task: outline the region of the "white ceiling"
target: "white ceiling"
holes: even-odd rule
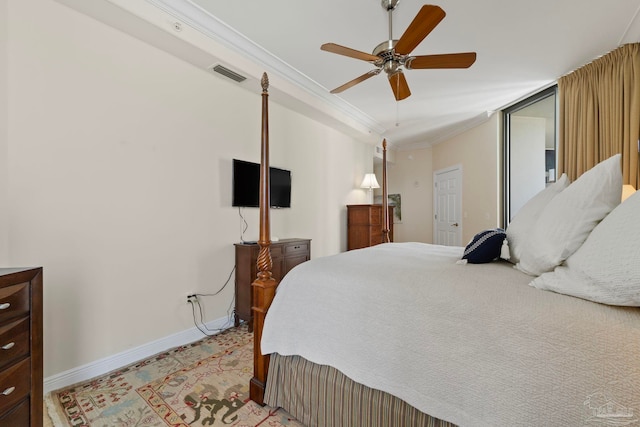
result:
[[[132,34],[203,68],[219,63],[249,77],[248,90],[260,91],[258,80],[262,70],[268,71],[277,101],[364,140],[377,142],[384,136],[392,147],[400,149],[434,144],[484,121],[495,111],[554,82],[558,78],[624,43],[640,41],[639,0],[438,0],[436,4],[448,15],[411,54],[418,55],[475,51],[478,58],[472,68],[452,70],[405,70],[412,96],[396,103],[384,72],[337,95],[328,92],[374,68],[366,62],[322,51],[320,44],[331,42],[369,53],[388,37],[388,16],[378,0],[329,0],[317,1],[283,0],[276,2],[260,0],[91,0],[57,0]],[[413,0],[401,0],[393,16],[393,38],[399,38],[424,3]]]

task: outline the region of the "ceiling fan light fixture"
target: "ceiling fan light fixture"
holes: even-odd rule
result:
[[[389,60],[384,63],[383,67],[385,72],[390,76],[396,73],[401,71],[400,68],[400,64],[398,61],[394,60]]]

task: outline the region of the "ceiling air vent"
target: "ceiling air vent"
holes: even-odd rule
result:
[[[239,83],[244,81],[247,78],[219,64],[212,67],[210,67],[210,70],[237,82]]]

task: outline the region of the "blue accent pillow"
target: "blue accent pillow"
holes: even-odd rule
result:
[[[496,229],[486,230],[476,234],[470,243],[466,247],[462,259],[466,259],[468,263],[472,263],[476,264],[483,263],[488,263],[493,261],[500,257],[503,242],[507,236],[505,230],[496,227]]]

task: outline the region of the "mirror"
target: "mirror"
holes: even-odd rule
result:
[[[504,179],[505,183],[504,194],[504,223],[505,227],[525,203],[547,186],[555,182],[556,178],[557,150],[557,86],[553,86],[504,110],[505,115],[504,126],[504,137],[505,143],[504,150],[505,162]]]

